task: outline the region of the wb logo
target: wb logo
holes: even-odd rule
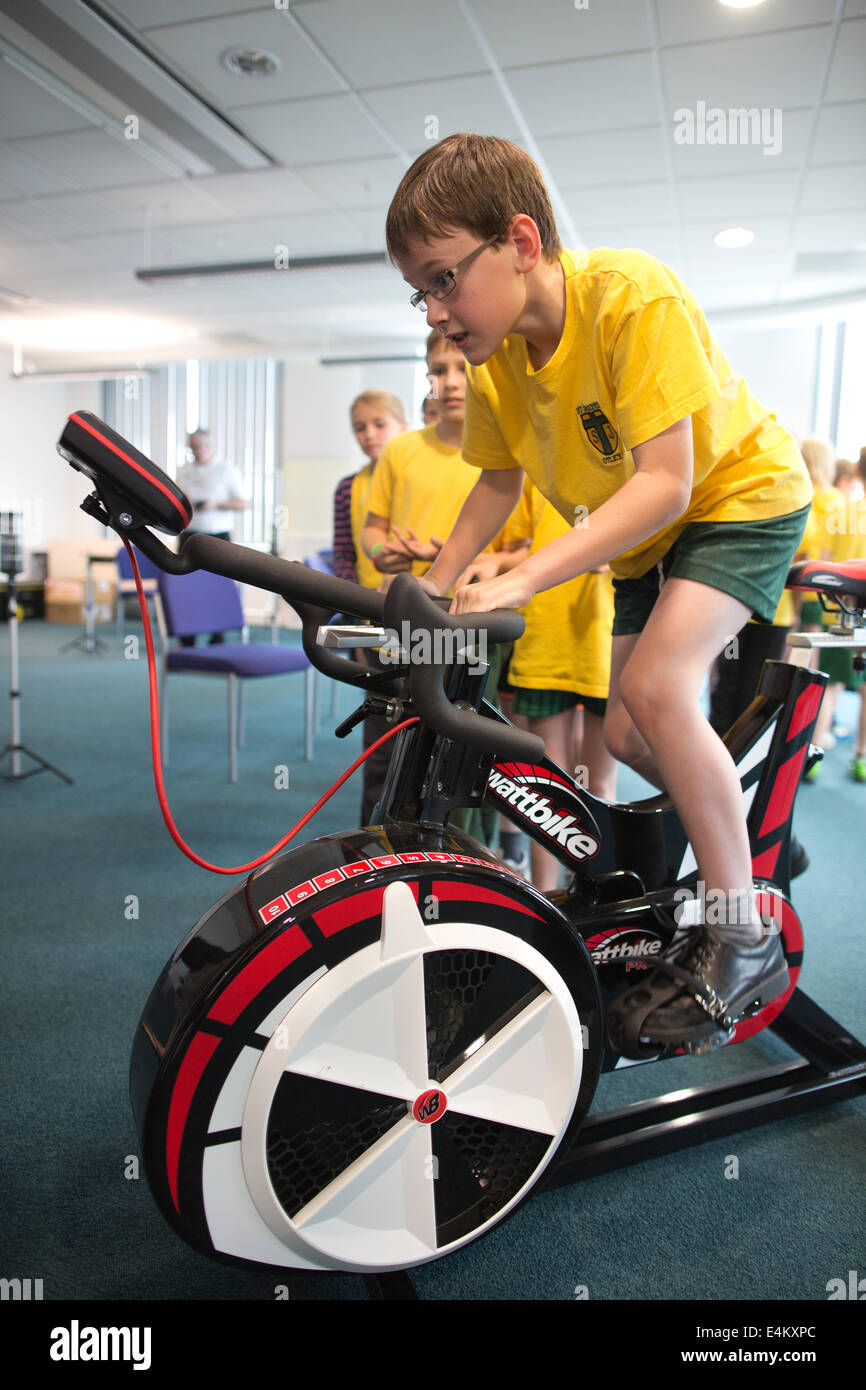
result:
[[[447,1107],[447,1100],[444,1092],[438,1089],[432,1089],[419,1094],[412,1108],[412,1116],[419,1124],[432,1124],[444,1114]]]

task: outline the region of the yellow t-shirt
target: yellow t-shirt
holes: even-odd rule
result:
[[[361,536],[368,510],[367,500],[376,466],[371,462],[359,469],[353,479],[350,497],[350,516],[352,536],[356,554],[356,571],[360,585],[373,589],[378,589],[383,577],[364,551],[361,542]]]
[[[830,542],[829,546],[833,561],[842,562],[853,559],[866,559],[866,497],[855,500],[847,501],[843,493],[838,492],[838,502],[833,509],[828,509],[825,523]]]
[[[466,413],[462,452],[467,463],[483,469],[522,466],[570,526],[585,507],[590,514],[635,474],[631,450],[686,416],[692,416],[694,463],[692,496],[685,514],[610,563],[616,577],[637,577],[647,572],[669,549],[685,526],[695,521],[754,520],[784,515],[803,508],[811,500],[812,488],[795,440],[751,395],[744,380],[732,371],[692,294],[668,267],[642,251],[601,249],[580,253],[561,252],[565,279],[565,325],[554,356],[536,372],[529,363],[525,338],[511,334],[485,365],[467,367]]]
[[[585,574],[537,594],[522,611],[526,624],[525,634],[515,642],[508,673],[509,683],[524,689],[568,691],[598,698],[607,698],[609,690],[613,612],[613,591],[611,574]],[[527,478],[519,503],[508,523],[510,539],[531,538],[530,555],[570,529],[558,513]]]
[[[421,430],[401,433],[388,443],[380,456],[367,499],[367,511],[388,519],[389,525],[404,531],[408,526],[424,542],[435,536],[444,541],[453,529],[465,501],[478,480],[478,472],[464,461],[460,449],[441,443],[434,424]],[[432,562],[415,561],[411,571],[418,577],[426,573]]]

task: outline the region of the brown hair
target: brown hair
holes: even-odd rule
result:
[[[859,471],[857,463],[846,459],[841,458],[836,460],[835,467],[835,482],[838,486],[840,479],[852,479],[858,476]]]
[[[831,443],[811,437],[800,441],[800,450],[813,486],[830,488],[833,484],[835,457],[835,452]]]
[[[509,140],[470,133],[459,133],[447,137],[422,154],[404,175],[391,202],[386,221],[386,245],[392,261],[406,254],[411,236],[426,242],[460,228],[470,230],[483,241],[493,238],[503,243],[512,218],[519,214],[529,215],[538,227],[545,256],[552,261],[562,249],[547,189],[537,165],[523,149]]]
[[[391,415],[398,423],[406,423],[406,417],[403,405],[399,398],[390,391],[371,389],[360,393],[352,402],[350,408],[350,417],[356,406],[360,404],[366,404],[379,407],[384,412]]]

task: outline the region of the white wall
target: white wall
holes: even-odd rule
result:
[[[104,528],[80,511],[80,504],[90,488],[87,478],[73,470],[56,452],[56,442],[70,413],[79,408],[100,411],[100,396],[98,383],[24,382],[11,380],[12,350],[0,346],[0,509],[23,512],[25,552],[47,550],[54,538],[80,538],[84,542],[105,536]]]
[[[768,327],[726,329],[723,323],[719,325],[713,323],[712,315],[708,315],[709,324],[735,371],[745,379],[752,393],[762,405],[774,413],[779,421],[796,436],[807,436],[813,432],[813,415],[818,363],[818,329],[816,325],[792,324]]]
[[[284,363],[283,416],[283,446],[284,466],[282,503],[289,509],[282,549],[288,558],[301,558],[311,550],[331,545],[334,490],[340,479],[362,465],[364,458],[353,437],[348,413],[353,398],[366,389],[390,390],[402,400],[412,428],[419,428],[421,422],[412,418],[415,366],[410,362],[321,367],[317,362],[288,362]]]

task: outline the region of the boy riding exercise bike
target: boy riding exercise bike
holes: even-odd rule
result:
[[[381,1273],[438,1259],[478,1237],[509,1214],[568,1153],[590,1106],[599,1074],[623,1062],[672,1055],[605,1029],[610,1004],[677,941],[677,906],[695,892],[695,860],[667,797],[621,806],[595,799],[545,756],[541,740],[515,729],[483,699],[485,643],[514,640],[523,620],[512,611],[473,615],[470,630],[405,574],[385,596],[225,541],[192,536],[175,555],[152,532],[183,530],[189,502],[164,473],[94,416],[78,411],[68,422],[57,448],[96,484],[82,507],[171,573],[205,569],[282,594],[301,615],[305,650],[318,669],[365,691],[364,703],[338,734],[372,711],[386,713],[398,739],[375,824],[260,858],[183,940],[149,996],[133,1046],[131,1092],[149,1183],[162,1212],[186,1241],[210,1256],[260,1266]],[[826,678],[803,667],[768,662],[755,701],[726,736],[747,803],[755,885],[763,914],[776,924],[790,977],[789,989],[767,1005],[759,994],[716,1022],[726,1041],[742,1041],[774,1021],[793,995],[803,950],[802,927],[787,894],[791,813]],[[509,818],[553,852],[575,875],[566,891],[545,896],[512,874],[488,851],[447,823],[455,806],[477,804],[486,791]],[[821,593],[854,595],[844,640],[865,644],[866,564],[806,568],[792,579]],[[379,667],[361,665],[334,652],[365,641],[381,651]],[[848,1094],[866,1071],[861,1049],[834,1094]],[[359,616],[377,627],[324,627],[336,611]]]

